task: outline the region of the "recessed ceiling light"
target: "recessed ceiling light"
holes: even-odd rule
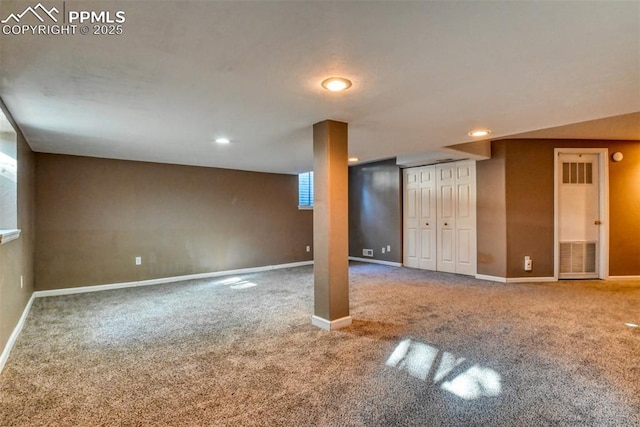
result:
[[[337,77],[331,77],[324,80],[321,84],[324,88],[330,91],[335,92],[339,92],[347,89],[353,85],[351,81],[345,78]]]
[[[492,133],[491,132],[490,130],[482,129],[478,130],[474,130],[468,133],[469,136],[476,137],[482,137],[487,136]]]
[[[222,144],[229,144],[230,142],[231,141],[227,138],[218,138],[214,141],[217,143]]]
[[[349,157],[348,160],[350,162],[358,162],[359,160],[359,158],[357,157]]]

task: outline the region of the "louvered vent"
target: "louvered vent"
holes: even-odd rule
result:
[[[560,242],[560,273],[596,273],[596,242]]]
[[[592,184],[592,177],[593,165],[589,162],[563,162],[562,167],[562,180],[563,184]]]

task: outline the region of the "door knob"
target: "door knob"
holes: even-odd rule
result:
[[[444,226],[448,226],[448,223],[444,223]]]
[[[428,222],[424,225],[429,226],[429,223]]]
[[[594,223],[596,225],[601,225],[602,223],[601,221],[597,220],[595,220]]]

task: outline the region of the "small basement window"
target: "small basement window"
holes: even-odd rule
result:
[[[0,244],[13,240],[19,237],[20,231],[17,224],[17,133],[2,110],[0,110]]]
[[[309,172],[298,174],[298,209],[313,209],[314,192],[313,183],[313,171]]]

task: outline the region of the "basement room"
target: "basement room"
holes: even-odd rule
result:
[[[332,1],[229,1],[1,0],[0,7],[0,426],[25,426],[629,426],[640,425],[640,14],[639,1]]]

